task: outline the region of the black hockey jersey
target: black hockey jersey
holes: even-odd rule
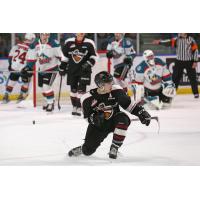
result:
[[[97,57],[96,50],[94,43],[91,39],[85,38],[84,38],[83,42],[79,43],[77,42],[75,37],[74,37],[66,40],[62,50],[65,57],[66,57],[69,64],[69,69],[68,74],[75,75],[76,75],[80,74],[81,70],[81,66],[86,62],[93,67],[96,62]]]
[[[113,116],[120,111],[120,106],[124,109],[133,114],[134,114],[134,109],[137,104],[128,96],[126,94],[122,88],[118,85],[114,85],[112,86],[112,90],[110,93],[102,94],[98,94],[97,92],[97,88],[93,89],[89,92],[82,96],[81,101],[83,110],[84,118],[88,118],[90,115],[96,111],[100,111],[98,110],[104,111],[104,115],[107,120],[112,118],[112,116]]]

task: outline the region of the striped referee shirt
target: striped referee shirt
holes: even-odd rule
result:
[[[171,39],[161,40],[160,43],[161,44],[169,43],[171,46],[176,48],[176,50],[177,60],[184,61],[191,61],[198,62],[198,47],[193,37],[189,36],[188,36],[185,38],[179,36]]]

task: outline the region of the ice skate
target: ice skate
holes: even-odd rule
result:
[[[76,111],[76,115],[79,116],[81,116],[81,107],[78,107]]]
[[[76,157],[81,155],[82,153],[82,146],[77,146],[79,147],[76,147],[72,149],[68,152],[68,156],[71,157]]]
[[[76,115],[77,111],[77,107],[73,107],[72,114],[72,115]]]
[[[21,101],[25,100],[27,95],[24,94],[24,96],[22,93],[18,96],[17,101],[16,103],[20,103]]]
[[[46,108],[46,112],[52,112],[54,109],[54,103],[50,103],[52,104],[47,104]]]
[[[2,104],[6,104],[10,102],[8,93],[6,93],[3,98],[2,103]]]
[[[117,157],[118,149],[119,147],[116,145],[112,144],[110,148],[109,157],[109,158],[114,159],[118,158]]]

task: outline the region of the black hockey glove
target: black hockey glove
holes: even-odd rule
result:
[[[103,111],[99,111],[94,113],[93,113],[89,116],[88,121],[91,125],[92,124],[98,128],[101,128],[103,125],[105,120],[104,116],[104,112]]]
[[[91,65],[90,64],[86,62],[86,64],[85,62],[82,66],[82,72],[89,73],[91,73],[92,72],[91,67]]]
[[[68,72],[69,68],[69,64],[65,62],[61,62],[60,66],[59,67],[59,72],[60,76],[65,76]]]
[[[28,66],[24,66],[26,67],[22,68],[21,73],[22,76],[27,77],[31,77],[33,73],[29,71],[31,71],[31,70]]]
[[[109,58],[112,58],[113,56],[113,52],[112,51],[108,51],[106,55],[108,59]]]
[[[125,57],[124,60],[124,64],[131,66],[133,61],[132,57],[128,56],[130,57]]]
[[[147,126],[150,124],[151,118],[150,114],[141,106],[140,105],[136,105],[136,106],[133,111],[133,114],[137,116],[141,122],[141,123],[146,125]]]

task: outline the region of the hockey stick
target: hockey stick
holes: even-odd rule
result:
[[[61,109],[60,102],[61,91],[62,85],[62,77],[61,75],[60,80],[59,92],[58,99],[58,109],[60,110]]]
[[[157,134],[161,133],[160,132],[160,122],[158,117],[157,116],[153,116],[152,118],[151,116],[151,120],[155,120],[156,121],[158,125],[158,129]],[[141,121],[137,118],[135,119],[131,119],[131,121]]]
[[[124,80],[125,77],[129,69],[129,66],[127,65],[125,65],[121,74],[120,79],[120,80]]]

